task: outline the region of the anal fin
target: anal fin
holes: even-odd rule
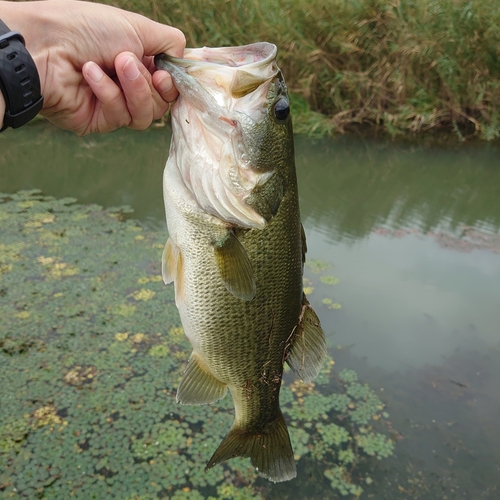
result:
[[[198,405],[212,403],[224,397],[227,391],[227,386],[212,375],[203,365],[203,363],[197,354],[193,352],[190,357],[187,367],[183,375],[177,391],[176,401],[186,405]]]
[[[233,232],[230,229],[225,236],[220,240],[214,243],[214,248],[221,277],[228,291],[238,298],[244,300],[251,300],[255,297],[256,288],[252,266],[251,262],[245,249]]]
[[[298,375],[303,381],[308,383],[315,379],[321,369],[327,354],[326,340],[318,317],[310,305],[305,295],[303,295],[302,310],[299,321],[286,360],[288,364]]]
[[[292,447],[284,418],[280,411],[276,419],[266,424],[264,428],[258,431],[241,428],[233,427],[221,443],[207,464],[205,471],[224,461],[238,456],[250,458],[253,466],[257,468],[259,474],[276,483],[286,481],[296,477],[296,467]]]

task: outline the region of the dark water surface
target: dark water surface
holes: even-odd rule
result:
[[[397,144],[390,142],[346,138],[313,142],[298,136],[296,146],[302,217],[308,239],[308,283],[310,298],[325,326],[331,353],[339,368],[353,368],[386,401],[394,427],[402,437],[396,448],[396,456],[373,469],[374,484],[365,492],[367,498],[500,499],[500,148],[490,145],[469,145],[452,148]],[[169,130],[165,128],[143,132],[121,131],[106,135],[81,138],[40,124],[0,135],[0,192],[10,192],[37,187],[50,196],[77,198],[79,202],[113,206],[127,204],[134,208],[134,216],[150,228],[163,231],[162,172],[169,148]],[[315,271],[327,268],[328,279],[321,281]]]

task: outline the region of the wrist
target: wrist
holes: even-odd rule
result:
[[[45,83],[46,65],[48,51],[44,47],[41,34],[50,33],[45,18],[46,4],[51,2],[41,1],[20,2],[14,1],[4,1],[0,0],[0,19],[13,31],[19,32],[23,37],[25,41],[25,46],[32,58],[37,68],[40,79],[41,91],[43,96]]]

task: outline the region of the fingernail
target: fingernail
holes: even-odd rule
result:
[[[130,57],[127,61],[123,67],[123,73],[125,77],[129,80],[134,80],[138,78],[140,74],[139,68],[138,68],[134,58]]]
[[[93,82],[98,83],[102,78],[104,74],[104,73],[100,67],[96,64],[92,62],[87,64],[86,71],[87,75]]]
[[[162,94],[166,94],[171,91],[173,87],[173,83],[171,78],[170,75],[166,74],[163,78],[161,78],[157,84],[157,88],[160,92]]]

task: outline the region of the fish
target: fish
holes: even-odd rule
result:
[[[272,43],[260,42],[244,46],[186,49],[182,59],[162,54],[155,56],[156,68],[169,71],[180,95],[171,109],[172,140],[163,178],[164,203],[169,237],[162,254],[162,276],[165,283],[174,283],[175,299],[185,334],[193,349],[177,390],[176,401],[187,406],[214,403],[230,392],[234,405],[234,422],[228,433],[207,463],[205,470],[236,456],[248,457],[259,474],[273,482],[282,482],[296,477],[296,466],[287,426],[278,402],[285,361],[304,382],[311,382],[321,370],[327,351],[324,333],[319,320],[302,290],[306,243],[300,215],[289,96],[283,75],[276,62],[277,48]]]

